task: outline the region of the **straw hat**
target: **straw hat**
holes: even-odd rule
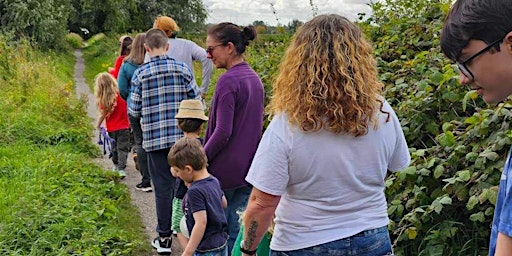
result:
[[[208,118],[209,117],[205,116],[202,103],[200,100],[184,100],[180,102],[180,106],[179,107],[178,112],[175,117],[176,118],[191,118],[200,119],[208,122]]]

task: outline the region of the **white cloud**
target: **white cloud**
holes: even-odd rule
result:
[[[277,19],[284,26],[294,19],[298,19],[304,22],[312,18],[313,14],[312,6],[310,4],[310,0],[202,0],[209,11],[208,23],[232,22],[239,25],[247,25],[256,20],[261,20],[270,25],[277,25]],[[313,4],[317,8],[318,14],[333,13],[339,14],[346,17],[351,20],[355,20],[358,18],[357,14],[361,12],[371,14],[371,9],[367,4],[371,0],[313,0]],[[276,14],[272,12],[271,4],[273,4]]]

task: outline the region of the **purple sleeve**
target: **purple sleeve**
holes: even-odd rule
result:
[[[209,161],[213,160],[220,151],[222,150],[229,140],[231,136],[233,130],[235,105],[236,105],[235,93],[231,90],[223,90],[218,93],[216,112],[216,120],[215,127],[214,131],[204,147]],[[226,88],[230,86],[222,86]]]

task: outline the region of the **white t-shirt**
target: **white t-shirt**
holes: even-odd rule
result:
[[[383,110],[390,113],[390,121],[386,123],[387,115],[379,112],[379,126],[377,131],[370,125],[367,135],[356,137],[345,134],[337,134],[324,130],[316,132],[304,132],[298,127],[290,125],[285,114],[276,115],[265,132],[258,148],[246,179],[252,185],[263,192],[281,197],[276,213],[274,234],[271,243],[271,249],[281,251],[302,249],[352,236],[362,231],[386,226],[389,222],[384,191],[386,170],[394,172],[406,168],[411,161],[406,141],[397,116],[388,103],[384,101]]]

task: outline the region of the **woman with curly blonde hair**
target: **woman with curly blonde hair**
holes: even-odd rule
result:
[[[393,172],[406,168],[410,161],[407,144],[397,116],[385,99],[381,96],[382,86],[377,77],[377,70],[371,46],[357,26],[342,16],[332,14],[318,16],[307,22],[296,32],[280,66],[280,71],[273,87],[273,96],[268,109],[273,118],[262,138],[246,179],[253,187],[246,211],[244,240],[240,243],[241,251],[251,256],[275,215],[275,228],[270,247],[272,255],[349,255],[388,255],[393,253],[387,226],[389,222],[384,191],[387,170]]]
[[[127,161],[127,157],[130,149],[130,138],[129,125],[127,105],[125,101],[121,98],[115,78],[110,74],[106,72],[102,72],[97,75],[95,79],[94,90],[94,94],[96,99],[96,103],[99,111],[99,115],[95,128],[100,129],[105,119],[106,129],[110,137],[114,139],[115,141],[112,146],[112,159],[114,166],[114,171],[119,172],[120,177],[123,178],[126,176],[125,170]]]

